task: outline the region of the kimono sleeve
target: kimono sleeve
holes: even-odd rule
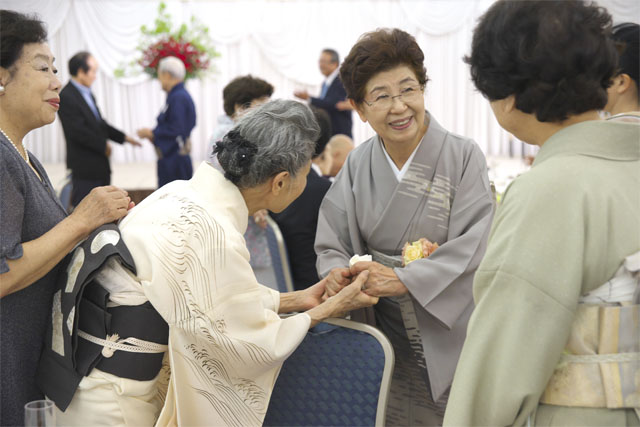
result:
[[[350,171],[351,163],[347,162],[326,194],[320,206],[314,248],[317,255],[316,267],[319,277],[325,277],[334,268],[349,267],[349,260],[363,245],[355,215],[354,199],[351,187]],[[354,241],[360,248],[354,246]]]
[[[444,421],[444,425],[524,425],[531,412],[535,409],[567,341],[581,287],[582,275],[581,255],[584,251],[584,220],[580,201],[570,184],[558,186],[550,180],[526,186],[527,176],[521,176],[509,189],[498,212],[486,255],[477,272],[474,283],[474,296],[476,307],[470,320],[466,339],[455,375]]]
[[[493,200],[488,179],[485,157],[474,143],[450,210],[448,236],[447,241],[443,244],[428,258],[415,261],[403,268],[393,269],[398,277],[409,290],[414,299],[428,312],[450,329],[472,300],[471,285],[475,271],[484,254],[493,216]]]
[[[4,145],[0,145],[0,236],[0,274],[6,273],[10,270],[7,260],[15,260],[23,256],[22,241],[21,242],[23,218],[25,214],[25,198],[26,184],[22,173],[16,165],[11,164],[15,156],[10,154]]]

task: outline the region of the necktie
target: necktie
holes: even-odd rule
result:
[[[327,93],[328,87],[325,80],[325,82],[322,83],[320,98],[323,99],[324,99]]]

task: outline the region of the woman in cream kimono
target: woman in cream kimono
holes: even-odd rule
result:
[[[361,285],[368,275],[363,275],[349,288],[323,302],[324,280],[304,291],[281,294],[257,283],[249,264],[249,255],[243,237],[249,215],[262,208],[280,212],[303,191],[319,129],[308,106],[292,101],[272,101],[248,113],[217,146],[217,157],[225,172],[224,176],[209,164],[202,164],[192,179],[168,184],[143,201],[120,225],[121,234],[135,262],[135,275],[113,260],[96,277],[110,293],[108,307],[145,304],[147,300],[169,325],[165,359],[170,369],[170,378],[161,372],[154,380],[142,381],[122,378],[95,368],[80,383],[71,402],[64,412],[58,410],[57,421],[60,425],[208,425],[258,426],[262,424],[273,386],[282,363],[297,347],[310,327],[322,319],[354,308],[370,305],[378,300],[361,292]],[[279,317],[278,312],[302,312],[285,319]],[[148,343],[150,349],[163,347]]]
[[[530,171],[517,178],[509,187],[498,210],[486,254],[475,276],[474,287],[475,311],[472,315],[445,416],[445,425],[511,425],[608,426],[639,425],[640,391],[640,189],[640,126],[636,123],[600,120],[599,111],[607,103],[607,89],[616,69],[617,58],[613,42],[609,38],[612,20],[606,10],[585,2],[511,1],[496,2],[480,20],[474,34],[470,62],[472,79],[480,92],[488,98],[499,124],[524,142],[541,146]]]
[[[346,285],[361,272],[369,271],[370,275],[364,286],[366,294],[381,297],[369,322],[375,322],[394,344],[396,360],[387,418],[387,425],[436,425],[442,422],[447,395],[472,309],[471,280],[483,253],[492,218],[493,205],[484,156],[473,141],[447,132],[424,108],[424,90],[427,80],[423,54],[413,37],[402,30],[377,30],[362,36],[341,66],[341,78],[353,106],[362,120],[371,124],[377,135],[352,151],[321,206],[315,245],[319,274],[329,278],[327,286],[331,295]],[[415,261],[402,269],[401,255],[404,244],[422,239],[439,244],[439,248],[428,258]],[[371,262],[359,262],[349,269],[349,261],[352,256],[365,253],[374,256]]]

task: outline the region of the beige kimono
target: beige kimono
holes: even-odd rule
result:
[[[137,381],[119,378],[95,369],[83,379],[68,409],[58,413],[58,424],[67,425],[153,425],[210,425],[258,426],[262,424],[276,378],[283,361],[292,353],[305,336],[310,324],[308,314],[299,314],[283,320],[278,315],[279,293],[257,283],[249,264],[249,256],[243,237],[249,213],[239,190],[209,164],[202,164],[190,181],[177,181],[162,187],[129,213],[120,225],[122,236],[134,259],[138,275],[123,279],[123,269],[112,263],[106,275],[119,278],[109,283],[108,276],[101,282],[110,290],[111,304],[136,305],[149,300],[169,325],[169,348],[165,358],[171,373],[162,372],[153,381]]]
[[[640,250],[640,126],[634,123],[590,121],[574,125],[557,132],[542,146],[531,170],[518,178],[510,185],[497,212],[485,257],[477,270],[474,282],[475,310],[470,320],[467,336],[456,372],[444,421],[444,425],[525,425],[529,420],[537,425],[638,425],[639,421],[633,409],[586,408],[543,404],[539,402],[567,344],[580,297],[599,287],[613,276],[626,257]]]

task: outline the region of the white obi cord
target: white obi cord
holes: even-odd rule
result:
[[[627,256],[620,267],[612,278],[602,285],[594,290],[584,295],[579,299],[579,303],[588,304],[631,302],[640,303],[640,301],[636,301],[640,296],[640,251],[631,255]]]

